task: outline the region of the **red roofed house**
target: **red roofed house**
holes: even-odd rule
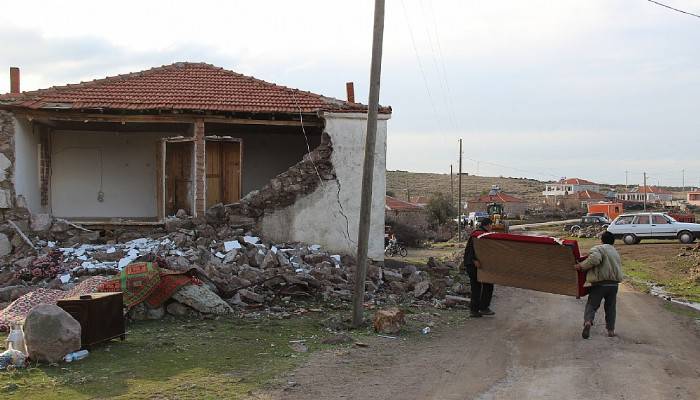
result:
[[[217,203],[236,204],[273,240],[314,242],[334,251],[354,253],[358,226],[367,106],[280,86],[203,63],[177,63],[138,72],[75,84],[27,92],[19,91],[19,69],[11,68],[11,93],[0,96],[0,168],[0,208],[6,210],[28,208],[32,214],[48,214],[88,225],[128,224],[157,225],[181,209],[194,216],[202,216],[207,208]],[[386,130],[391,108],[380,108],[377,136],[370,257],[383,258]]]
[[[427,210],[424,207],[395,198],[394,197],[386,196],[385,211],[387,220],[392,221],[411,226],[424,230],[427,230],[429,226]]]
[[[617,199],[624,201],[635,202],[643,202],[646,196],[646,203],[661,203],[673,200],[673,195],[671,191],[654,186],[639,186],[627,192],[619,193],[617,195]]]
[[[488,204],[493,203],[498,203],[503,205],[505,214],[510,218],[524,216],[528,206],[525,201],[516,197],[506,194],[496,187],[491,190],[489,194],[485,194],[467,201],[465,208],[467,213],[479,211],[487,211]]]

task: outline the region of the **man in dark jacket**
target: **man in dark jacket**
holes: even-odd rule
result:
[[[488,232],[491,227],[492,222],[489,218],[485,218],[480,225],[470,236],[465,250],[464,261],[464,265],[467,273],[470,279],[471,290],[470,313],[470,317],[481,317],[484,315],[492,315],[496,314],[490,308],[494,285],[489,283],[482,283],[477,280],[477,271],[480,266],[480,262],[474,248],[474,242],[475,238],[484,233]]]

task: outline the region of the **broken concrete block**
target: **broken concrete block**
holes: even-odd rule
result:
[[[386,309],[380,310],[375,313],[373,320],[373,327],[375,332],[382,333],[393,334],[398,333],[405,323],[405,316],[403,311],[396,307],[392,307]]]
[[[166,307],[167,312],[172,315],[175,316],[181,317],[182,316],[187,316],[193,310],[188,307],[176,301],[171,303]]]
[[[0,234],[0,257],[6,256],[10,254],[12,251],[12,244],[9,238],[5,234],[1,233]]]
[[[250,290],[244,289],[242,289],[238,291],[241,300],[248,303],[264,303],[265,299],[265,296],[261,295]]]
[[[389,282],[400,281],[404,280],[401,274],[392,270],[384,268],[383,273],[383,277],[384,281]]]
[[[12,167],[12,163],[5,155],[5,154],[0,153],[0,182],[5,181],[7,177],[7,170],[11,165]]]
[[[0,189],[0,209],[8,209],[13,207],[12,202],[12,198],[10,190],[6,189]]]
[[[444,304],[449,307],[453,307],[457,306],[468,307],[470,304],[470,299],[463,297],[450,295],[446,295],[445,298]]]
[[[187,285],[177,291],[172,297],[173,299],[190,307],[204,314],[227,314],[233,311],[229,305],[213,292],[203,285]]]
[[[52,223],[52,219],[50,215],[45,213],[41,213],[37,214],[32,214],[31,217],[30,229],[34,232],[44,232],[48,231],[51,227]]]
[[[278,266],[279,266],[278,257],[271,251],[269,251],[264,257],[263,262],[262,260],[261,267],[264,269],[274,268]]]
[[[426,280],[427,281],[422,281],[415,284],[414,290],[413,293],[414,297],[419,298],[423,296],[427,293],[430,288],[430,282]]]

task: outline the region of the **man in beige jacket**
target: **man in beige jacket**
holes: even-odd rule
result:
[[[607,334],[610,338],[615,336],[616,300],[619,284],[623,278],[620,255],[613,246],[615,239],[613,234],[606,231],[601,236],[602,244],[593,247],[590,251],[587,259],[580,263],[575,265],[575,270],[586,271],[586,281],[584,285],[590,288],[584,314],[584,327],[582,333],[582,337],[587,340],[590,336],[590,330],[601,302],[604,298],[604,305]]]

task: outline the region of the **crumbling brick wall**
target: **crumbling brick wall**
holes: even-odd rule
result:
[[[9,112],[0,110],[0,179],[0,210],[4,211],[14,207],[14,187],[13,183],[14,173],[14,128],[13,115]]]
[[[240,202],[229,207],[232,212],[256,219],[271,211],[284,208],[294,204],[297,199],[313,192],[325,181],[331,181],[336,179],[336,174],[331,159],[333,150],[330,136],[323,132],[320,145],[304,156],[302,160],[271,180],[267,185],[246,195]]]

